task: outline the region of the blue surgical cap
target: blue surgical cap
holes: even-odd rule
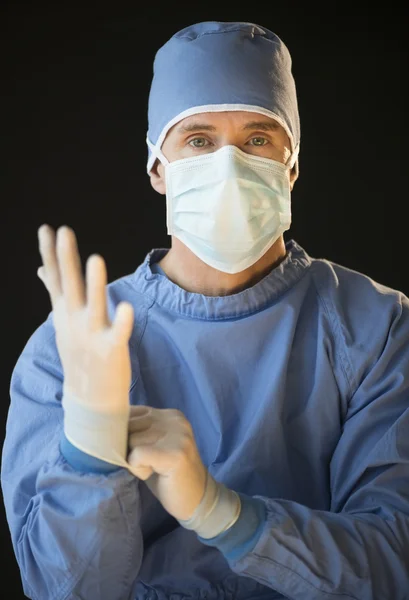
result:
[[[298,155],[300,139],[300,126],[295,85],[291,70],[291,57],[287,48],[278,36],[266,28],[247,22],[202,22],[185,28],[173,35],[157,52],[154,61],[154,73],[149,97],[147,142],[149,146],[149,155],[147,169],[149,173],[158,155],[167,133],[172,126],[186,117],[204,112],[239,111],[256,112],[273,118],[281,124],[290,138],[292,154],[290,161],[298,173]]]

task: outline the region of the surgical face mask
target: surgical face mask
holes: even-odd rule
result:
[[[231,145],[209,154],[176,161],[165,165],[167,205],[167,223],[168,233],[176,237],[204,262],[215,269],[232,274],[240,272],[257,262],[291,225],[290,187],[287,166],[273,160],[250,155]]]

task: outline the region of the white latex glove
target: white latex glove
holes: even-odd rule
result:
[[[173,409],[157,409],[145,406],[131,406],[129,426],[129,451],[128,459],[132,472],[141,479],[145,480],[147,485],[168,513],[178,520],[183,527],[193,530],[204,538],[214,537],[234,524],[240,513],[240,500],[238,495],[223,484],[215,481],[203,464],[194,437],[192,427],[181,411]]]
[[[113,464],[127,467],[126,458],[128,442],[129,392],[131,380],[131,368],[128,343],[132,331],[134,315],[132,305],[124,302],[118,304],[112,324],[108,318],[106,295],[107,274],[104,259],[96,254],[89,257],[86,266],[86,288],[84,282],[75,234],[71,228],[65,226],[58,229],[56,236],[52,227],[44,225],[38,229],[39,248],[43,263],[37,273],[44,283],[50,295],[56,336],[56,342],[64,373],[63,394],[62,402],[64,410],[64,432],[70,442],[84,452]]]

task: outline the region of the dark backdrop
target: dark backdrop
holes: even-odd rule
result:
[[[227,10],[220,1],[217,8],[199,10],[196,4],[135,3],[133,7],[112,1],[107,9],[96,4],[2,2],[0,10],[0,34],[4,107],[1,112],[1,148],[3,276],[3,339],[1,425],[4,430],[9,402],[9,383],[12,369],[29,336],[50,313],[49,296],[35,272],[41,263],[37,245],[37,228],[45,221],[56,227],[68,223],[77,233],[83,265],[90,253],[98,252],[106,258],[109,282],[135,270],[152,247],[168,247],[164,198],[152,191],[145,169],[146,155],[147,101],[155,52],[176,30],[201,20],[249,20],[274,30],[290,48],[298,92],[301,121],[300,177],[293,192],[293,225],[285,239],[294,238],[314,257],[323,257],[364,273],[409,295],[409,271],[407,260],[408,147],[407,24],[398,2],[386,2],[378,11],[368,2],[314,4],[309,2],[254,3],[255,9]],[[1,502],[2,592],[9,599],[24,598]],[[12,592],[5,593],[5,582],[10,583]]]

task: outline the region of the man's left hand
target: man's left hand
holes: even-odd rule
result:
[[[181,411],[174,409],[157,409],[146,406],[131,406],[129,425],[129,447],[128,462],[136,476],[143,480],[168,513],[178,520],[187,520],[191,517],[200,503],[204,495],[207,477],[207,470],[203,464],[197,448],[192,428],[189,422]]]

